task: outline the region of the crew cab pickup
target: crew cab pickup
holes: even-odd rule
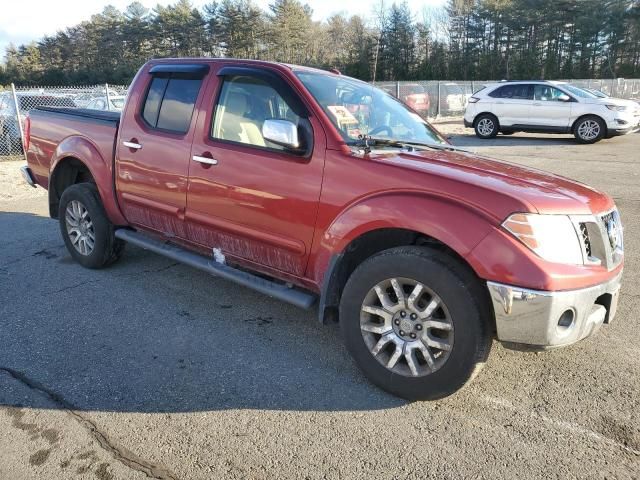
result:
[[[338,321],[348,350],[369,380],[392,393],[409,399],[434,399],[449,395],[471,380],[487,358],[493,339],[518,347],[541,349],[569,345],[586,337],[614,319],[623,265],[623,240],[620,216],[611,198],[587,186],[555,175],[479,156],[456,148],[416,113],[386,93],[366,83],[339,74],[309,68],[265,62],[228,59],[166,59],[149,61],[136,75],[121,113],[62,108],[38,108],[26,120],[28,165],[22,168],[26,182],[48,189],[50,217],[58,218],[62,236],[72,257],[86,268],[102,268],[120,259],[128,242],[306,309],[316,307],[320,321]]]

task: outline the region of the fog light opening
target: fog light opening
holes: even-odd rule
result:
[[[558,330],[565,331],[569,329],[574,325],[575,321],[575,314],[572,309],[568,309],[562,313],[563,314],[559,317],[558,324]]]

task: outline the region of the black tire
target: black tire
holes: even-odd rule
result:
[[[574,124],[573,133],[578,143],[585,144],[592,144],[598,142],[606,136],[607,132],[607,128],[605,122],[597,116],[590,115],[581,118]],[[594,135],[594,129],[597,129],[597,134]],[[590,124],[591,128],[587,128]],[[588,131],[591,134],[587,134]]]
[[[499,131],[499,121],[494,115],[490,114],[481,114],[475,119],[474,124],[474,129],[476,134],[479,138],[486,139],[495,138]]]
[[[68,251],[75,260],[86,268],[97,269],[110,265],[120,258],[124,250],[125,242],[114,237],[114,227],[109,220],[102,205],[97,188],[94,183],[80,183],[71,186],[64,190],[60,200],[58,216],[61,233]],[[86,254],[81,253],[74,245],[67,227],[67,207],[74,201],[78,202],[87,210],[87,217],[92,224],[94,239],[93,249]]]
[[[384,251],[371,257],[358,266],[348,280],[343,292],[340,305],[340,325],[346,347],[367,378],[381,388],[397,396],[411,400],[432,400],[446,397],[463,387],[478,373],[488,357],[492,342],[491,327],[491,307],[482,289],[481,283],[469,269],[445,253],[424,247],[399,247]],[[446,305],[455,334],[452,347],[442,365],[437,369],[423,376],[409,376],[390,370],[376,358],[367,345],[361,330],[361,308],[371,289],[379,283],[391,278],[414,279],[431,289]]]

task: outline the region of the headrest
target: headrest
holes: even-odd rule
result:
[[[238,92],[230,92],[227,97],[226,106],[226,112],[242,116],[247,112],[248,102],[247,96],[245,94]]]

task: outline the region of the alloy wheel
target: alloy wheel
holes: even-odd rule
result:
[[[82,255],[87,256],[92,253],[95,245],[95,230],[87,209],[79,200],[73,200],[67,205],[65,217],[65,222],[68,235],[74,248]]]
[[[600,132],[600,126],[597,121],[591,120],[584,120],[578,127],[578,134],[580,138],[586,141],[591,141],[595,139],[599,136]]]
[[[478,122],[477,126],[478,132],[483,136],[487,136],[491,135],[495,127],[494,122],[489,118],[483,118]]]
[[[428,375],[436,371],[446,362],[453,347],[453,324],[448,309],[440,297],[425,285],[415,280],[406,278],[390,278],[379,283],[370,290],[362,303],[360,323],[361,333],[368,349],[375,359],[389,370],[402,376],[417,377]]]

